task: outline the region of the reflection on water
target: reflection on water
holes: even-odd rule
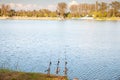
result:
[[[77,77],[83,80],[114,80],[119,78],[120,76],[120,45],[120,22],[114,21],[103,22],[95,21],[82,21],[78,20],[78,21],[73,20],[63,21],[55,21],[33,20],[0,20],[0,67],[5,67],[7,68],[30,72],[43,72],[47,69],[50,59],[52,62],[52,72],[54,75],[57,64],[57,60],[60,59],[60,67],[61,69],[60,74],[63,75],[64,64],[65,58],[65,53],[63,52],[67,52],[66,53],[68,64],[68,68],[69,70],[68,75],[71,79],[75,77]]]

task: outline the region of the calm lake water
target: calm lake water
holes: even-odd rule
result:
[[[68,75],[70,79],[71,79],[75,77],[79,78],[81,80],[119,80],[120,78],[120,22],[118,21],[98,21],[76,20],[59,21],[41,20],[0,20],[0,67],[3,67],[15,70],[17,69],[17,70],[29,72],[41,72],[46,73],[44,72],[48,67],[48,65],[50,60],[52,61],[51,72],[53,74],[55,73],[56,65],[59,58],[60,60],[60,75],[63,75],[64,64],[65,58],[65,53],[66,51],[66,56],[68,63],[68,70],[69,68]]]

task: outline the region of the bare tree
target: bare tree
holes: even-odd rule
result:
[[[71,13],[74,18],[77,14],[78,12],[78,6],[76,5],[71,5],[70,8]]]
[[[59,15],[64,17],[65,14],[67,9],[67,4],[63,2],[60,3],[59,2],[57,8]]]
[[[113,10],[113,16],[116,16],[116,13],[120,11],[120,2],[116,1],[115,1],[110,4]]]
[[[10,6],[8,5],[2,5],[1,10],[2,15],[4,16],[8,16],[8,14],[10,10]]]
[[[107,3],[103,2],[99,4],[99,10],[102,12],[102,16],[104,16],[104,15],[107,10],[107,6],[108,8]]]

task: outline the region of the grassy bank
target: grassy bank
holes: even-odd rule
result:
[[[56,17],[23,17],[16,16],[12,17],[0,17],[1,20],[8,20],[6,19],[15,20],[58,20],[58,18]]]
[[[68,80],[66,76],[60,76],[52,75],[48,76],[47,74],[39,73],[27,73],[23,72],[13,71],[5,69],[0,69],[0,80]]]
[[[120,22],[120,17],[98,17],[94,19],[100,21],[106,21],[104,20],[109,21],[115,21],[119,20]]]

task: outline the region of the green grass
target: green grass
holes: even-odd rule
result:
[[[48,76],[47,74],[39,73],[27,73],[23,72],[13,71],[6,69],[0,69],[0,80],[68,80],[66,76],[60,76],[52,75]]]

